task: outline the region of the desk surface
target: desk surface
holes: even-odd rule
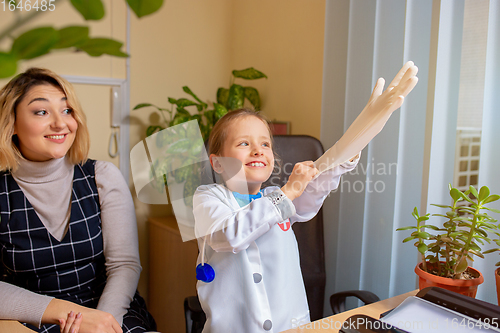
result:
[[[339,314],[324,318],[304,326],[282,332],[283,333],[327,333],[325,332],[334,333],[338,332],[343,322],[352,315],[363,314],[370,316],[374,318],[378,318],[380,314],[389,310],[397,306],[405,299],[410,296],[414,296],[419,290],[415,290],[407,293],[384,300],[357,308],[352,310],[346,311]],[[0,333],[32,333],[35,332],[27,328],[16,321],[0,320]]]
[[[343,322],[350,317],[357,314],[363,314],[378,319],[381,313],[383,313],[399,305],[405,299],[410,296],[417,294],[418,290],[414,290],[404,294],[400,295],[374,303],[343,312],[339,314],[324,318],[300,327],[281,332],[284,333],[315,333],[319,332],[324,333],[334,333],[338,332]]]
[[[25,326],[21,324],[17,321],[5,320],[0,320],[0,333],[34,333],[34,331],[25,327]]]

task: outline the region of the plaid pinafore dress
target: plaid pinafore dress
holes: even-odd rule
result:
[[[10,173],[6,172],[0,173],[0,247],[1,253],[0,280],[40,294],[66,300],[91,308],[96,308],[106,282],[105,257],[104,257],[98,192],[95,180],[95,161],[89,160],[83,165],[75,165],[74,173],[69,227],[63,239],[59,241],[50,234]],[[142,332],[154,329],[154,321],[148,312],[141,297],[136,293],[130,308],[123,320],[123,332]],[[26,325],[37,332],[60,332],[59,325],[43,325],[41,329]]]

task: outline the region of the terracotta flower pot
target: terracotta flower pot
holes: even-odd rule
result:
[[[420,268],[421,264],[420,262],[415,268],[415,272],[419,277],[419,290],[428,287],[438,287],[458,293],[464,295],[475,298],[477,290],[478,285],[484,282],[484,278],[482,274],[477,270],[471,267],[469,269],[477,273],[480,277],[470,280],[454,279],[442,277],[428,273],[424,271]]]
[[[500,267],[495,270],[495,276],[496,284],[497,296],[498,304],[500,307]]]

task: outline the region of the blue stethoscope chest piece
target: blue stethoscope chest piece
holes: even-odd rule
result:
[[[196,276],[197,280],[204,281],[202,282],[208,283],[213,281],[215,277],[215,271],[209,264],[205,263],[203,264],[199,264],[196,268]]]

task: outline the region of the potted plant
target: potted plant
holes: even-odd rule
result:
[[[487,214],[487,210],[497,213],[500,211],[484,206],[500,198],[497,194],[490,195],[489,187],[484,186],[478,191],[471,185],[467,191],[463,192],[449,185],[449,193],[452,200],[452,205],[432,205],[449,210],[444,214],[436,214],[432,215],[443,219],[441,227],[424,223],[430,218],[430,214],[421,216],[415,206],[412,214],[418,225],[396,229],[399,230],[414,230],[411,235],[403,240],[404,243],[414,240],[422,261],[416,266],[415,271],[419,278],[419,289],[431,286],[437,286],[469,296],[475,297],[478,285],[483,282],[484,278],[480,272],[469,266],[469,261],[473,261],[473,256],[484,257],[481,247],[485,242],[490,243],[489,233],[499,236],[497,221]],[[483,253],[489,253],[495,250],[488,250]]]
[[[162,152],[160,157],[153,161],[153,168],[150,172],[150,179],[157,179],[151,183],[160,193],[166,184],[173,187],[176,193],[182,193],[184,204],[183,210],[188,211],[192,206],[192,197],[201,180],[201,163],[195,163],[213,127],[218,120],[229,111],[242,108],[247,99],[255,111],[260,111],[261,101],[258,91],[253,87],[245,86],[235,83],[235,79],[254,80],[267,77],[265,74],[251,67],[243,70],[233,70],[229,88],[217,88],[216,99],[210,108],[208,103],[203,102],[188,86],[183,86],[183,91],[193,99],[183,98],[176,99],[168,96],[170,108],[162,108],[150,103],[140,103],[132,109],[136,110],[151,107],[160,113],[164,123],[160,125],[149,125],[146,131],[146,137],[156,134],[154,140],[157,150]],[[201,138],[197,139],[196,132],[196,127],[200,128]],[[167,131],[161,131],[167,127],[172,127]],[[154,177],[156,172],[160,173],[159,177]],[[187,123],[192,120],[196,120],[198,124],[192,122]]]
[[[168,96],[170,108],[162,108],[150,103],[141,103],[135,106],[132,110],[136,110],[148,107],[154,107],[160,114],[164,123],[163,125],[152,125],[147,128],[146,133],[146,137],[167,127],[176,125],[191,120],[197,120],[204,140],[207,140],[211,130],[218,120],[229,111],[238,109],[243,107],[246,99],[253,107],[255,111],[260,111],[261,101],[259,93],[256,88],[235,83],[236,78],[247,80],[254,80],[268,77],[263,73],[251,67],[243,70],[233,70],[230,81],[230,88],[221,87],[217,89],[216,96],[216,102],[212,103],[213,107],[209,109],[209,105],[201,100],[188,86],[183,86],[183,91],[189,95],[194,99],[182,98],[176,99]],[[194,112],[190,112],[187,108],[191,108]]]

